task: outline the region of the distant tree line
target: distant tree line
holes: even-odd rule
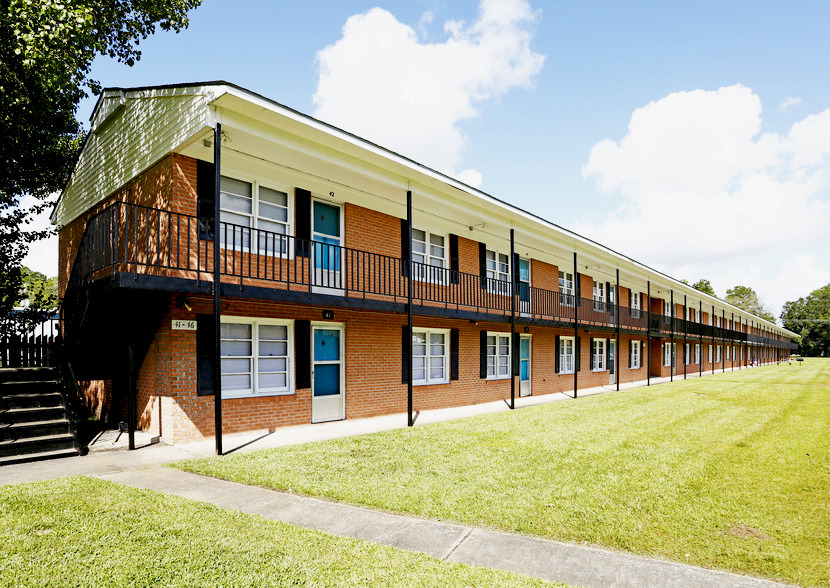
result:
[[[797,300],[785,303],[782,311],[781,318],[784,328],[801,335],[799,352],[803,355],[830,357],[830,283]]]

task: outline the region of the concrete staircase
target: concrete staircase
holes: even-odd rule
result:
[[[78,443],[69,420],[63,398],[58,389],[58,368],[0,368],[0,466],[7,464],[79,455]]]

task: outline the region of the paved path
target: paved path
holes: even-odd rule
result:
[[[623,553],[404,516],[317,499],[299,496],[188,473],[165,467],[152,468],[107,474],[98,477],[129,486],[160,491],[338,535],[357,538],[408,550],[422,552],[444,560],[501,569],[583,587],[692,587],[771,588],[783,584]]]

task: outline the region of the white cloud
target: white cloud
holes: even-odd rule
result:
[[[341,39],[318,52],[319,78],[314,100],[316,116],[450,175],[460,162],[466,140],[458,122],[480,116],[479,105],[486,100],[499,97],[513,87],[528,88],[543,65],[545,57],[531,50],[532,29],[538,15],[525,0],[481,0],[477,17],[473,22],[449,21],[443,26],[448,39],[441,43],[421,43],[414,29],[400,22],[388,11],[378,8],[350,17],[343,27]],[[425,26],[433,17],[424,15],[420,26]]]
[[[788,109],[801,103],[803,99],[796,97],[786,97],[779,106],[778,109],[781,112],[788,110]]]
[[[801,283],[788,273],[794,264],[773,266],[775,256],[801,260],[800,268],[824,279],[830,275],[830,260],[802,256],[803,252],[830,251],[830,126],[830,109],[795,122],[788,134],[762,133],[761,100],[751,89],[738,85],[711,91],[676,92],[634,111],[624,138],[618,142],[606,138],[593,146],[582,176],[595,180],[601,191],[617,199],[615,210],[599,223],[583,223],[578,229],[599,241],[672,272],[691,266],[710,268],[720,263],[733,264],[728,273],[737,279],[724,279],[721,290],[739,284],[742,273],[733,266],[747,259],[760,269],[757,275],[746,274],[747,283],[774,306],[810,291],[785,292],[775,285],[778,279]],[[689,278],[711,277],[704,274]]]
[[[474,188],[478,188],[481,184],[483,179],[481,174],[477,171],[473,169],[465,169],[457,174],[456,177],[458,180]]]

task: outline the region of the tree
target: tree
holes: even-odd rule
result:
[[[58,277],[50,277],[24,266],[17,269],[23,286],[12,306],[16,307],[12,311],[0,318],[0,326],[4,332],[28,332],[35,326],[54,316],[58,308]]]
[[[31,231],[26,226],[33,216],[51,205],[50,196],[65,186],[85,136],[84,128],[75,118],[78,103],[90,91],[98,94],[101,85],[87,77],[96,55],[105,55],[132,66],[140,57],[138,43],[159,28],[178,32],[188,24],[187,12],[200,4],[201,0],[0,0],[0,120],[4,136],[0,144],[0,258],[3,262],[0,272],[0,319],[8,318],[23,286],[21,263],[31,242],[45,236],[48,231]],[[24,209],[19,205],[24,195],[31,195],[37,204]]]
[[[800,351],[803,355],[818,356],[830,356],[830,284],[814,291],[806,297],[800,298],[796,301],[785,302],[781,316],[782,321],[785,328],[796,333],[801,336]]]
[[[692,284],[692,288],[717,298],[717,296],[709,280],[707,279],[699,279],[696,283]]]
[[[736,286],[733,288],[727,289],[726,294],[725,301],[735,306],[753,314],[770,322],[775,322],[775,317],[764,305],[756,293],[752,288],[745,286]]]

